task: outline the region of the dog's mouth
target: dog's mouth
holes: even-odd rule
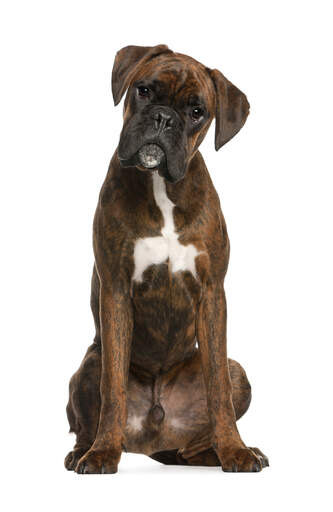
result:
[[[128,153],[128,147],[122,143],[118,148],[118,156],[121,166],[126,167],[135,167],[142,172],[157,172],[162,177],[173,183],[177,181],[173,175],[169,171],[168,165],[169,155],[167,151],[161,145],[151,141],[145,143],[129,156]]]
[[[143,168],[151,170],[158,168],[165,160],[165,153],[159,145],[153,143],[149,143],[142,146],[138,152],[138,158],[141,165]]]

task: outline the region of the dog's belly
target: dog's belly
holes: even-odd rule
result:
[[[195,321],[198,304],[201,293],[201,286],[199,281],[188,271],[174,273],[170,272],[169,262],[150,266],[145,273],[145,278],[143,282],[133,283],[134,329],[131,356],[131,362],[150,373],[154,375],[167,370],[173,365],[183,360],[192,353],[195,346]]]
[[[154,385],[154,379],[143,378],[131,369],[128,382],[128,416],[125,437],[125,447],[130,452],[151,454],[158,451],[178,449],[187,446],[190,441],[198,435],[202,436],[205,430],[209,430],[209,422],[207,406],[206,392],[199,353],[196,349],[191,357],[176,367],[158,377],[158,401],[164,412],[164,419],[158,425],[152,421],[149,414],[154,402],[154,394],[152,390]]]

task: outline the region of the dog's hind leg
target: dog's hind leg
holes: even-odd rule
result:
[[[96,329],[96,333],[94,343],[89,347],[80,367],[71,379],[69,387],[69,399],[66,411],[70,427],[70,431],[76,434],[77,439],[73,451],[69,452],[65,459],[65,467],[69,470],[74,470],[78,461],[89,449],[94,442],[98,426],[100,405],[100,386],[101,364],[101,348],[100,333],[99,310],[99,292],[100,286],[96,268],[94,267],[92,276],[91,287],[91,299],[90,303]]]
[[[69,401],[67,407],[67,414],[70,426],[70,432],[76,433],[76,443],[73,450],[69,452],[65,459],[65,467],[69,470],[74,470],[79,459],[89,450],[95,439],[98,424],[100,405],[100,380],[101,366],[100,347],[94,342],[88,349],[79,369],[73,376],[70,382],[69,391]]]
[[[214,450],[211,446],[211,432],[209,428],[200,435],[194,439],[183,449],[157,452],[150,456],[153,459],[166,465],[182,465],[205,466],[220,466],[221,464]]]

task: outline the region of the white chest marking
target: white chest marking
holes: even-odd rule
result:
[[[133,281],[142,282],[143,273],[150,265],[154,265],[160,264],[169,260],[171,271],[173,273],[180,271],[189,271],[196,277],[195,257],[200,253],[193,244],[183,245],[178,241],[178,235],[175,230],[173,214],[174,203],[168,198],[164,179],[155,172],[153,175],[153,191],[155,200],[157,205],[160,209],[164,220],[164,225],[161,231],[161,236],[143,238],[136,240],[134,250],[134,267]]]

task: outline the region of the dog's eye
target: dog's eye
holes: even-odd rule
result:
[[[191,112],[191,116],[193,121],[197,122],[203,115],[203,109],[200,107],[194,107]]]
[[[150,91],[148,87],[143,86],[139,86],[137,89],[138,91],[138,95],[143,98],[148,98],[150,94]]]

